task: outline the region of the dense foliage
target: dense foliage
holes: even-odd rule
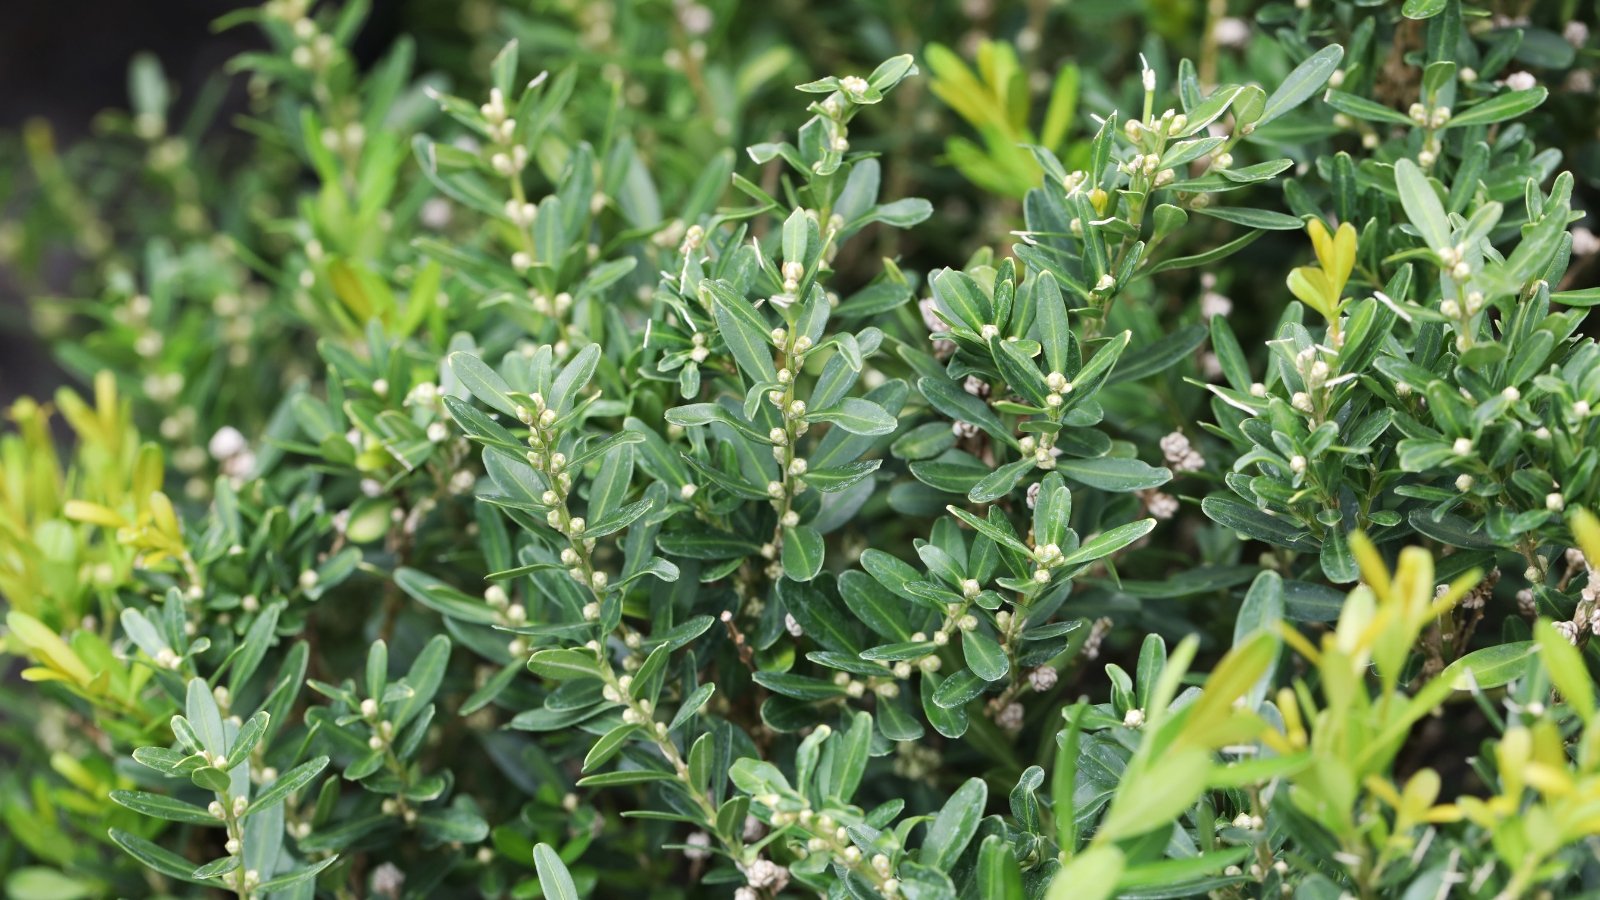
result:
[[[366,4],[272,0],[218,22],[262,37],[198,98],[178,98],[154,59],[134,62],[128,113],[107,113],[95,139],[61,151],[42,124],[0,139],[0,194],[20,218],[0,228],[0,252],[34,295],[32,324],[80,386],[10,404],[0,446],[0,593],[4,598],[0,868],[8,896],[665,896],[943,898],[1572,896],[1600,890],[1600,519],[1600,348],[1587,333],[1599,241],[1578,223],[1599,179],[1592,43],[1576,2],[1481,7],[1454,0],[1270,2],[1230,17],[1224,4],[834,4],[472,2],[445,28],[431,6],[378,57],[356,58]],[[236,117],[218,122],[230,79],[248,86]]]

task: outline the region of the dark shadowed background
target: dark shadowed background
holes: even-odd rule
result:
[[[234,55],[258,44],[254,30],[245,27],[217,33],[211,24],[225,12],[251,4],[240,0],[18,0],[3,4],[4,25],[0,25],[0,132],[15,133],[29,120],[46,120],[62,147],[92,135],[95,115],[109,108],[127,108],[129,63],[141,51],[156,55],[176,91],[175,117],[181,117],[202,84]],[[47,348],[33,336],[20,286],[0,261],[0,408],[21,394],[46,395],[66,377],[50,359]],[[383,49],[401,26],[404,1],[378,0],[356,50],[364,62]],[[67,250],[51,254],[44,269],[50,289],[64,290],[79,262]],[[218,122],[224,127],[242,99],[242,79],[236,79]],[[0,191],[0,222],[18,215]],[[0,158],[0,167],[16,161]]]

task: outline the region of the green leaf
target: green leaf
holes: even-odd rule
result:
[[[1153,467],[1138,459],[1110,457],[1091,459],[1074,459],[1062,457],[1056,461],[1055,470],[1070,479],[1093,488],[1115,492],[1130,492],[1154,488],[1169,482],[1172,477],[1171,471],[1163,467]]]
[[[1006,840],[998,835],[992,834],[985,837],[980,844],[977,865],[977,886],[981,900],[1024,900],[1021,872],[1016,857]]]
[[[1076,852],[1077,830],[1075,795],[1081,731],[1081,720],[1087,707],[1081,701],[1065,712],[1067,726],[1059,733],[1051,783],[1052,810],[1058,847],[1069,856]]]
[[[1211,496],[1202,501],[1202,511],[1214,521],[1250,539],[1258,540],[1277,546],[1307,551],[1316,549],[1316,545],[1307,538],[1305,530],[1278,517],[1271,516],[1255,507],[1227,497]]]
[[[964,708],[944,708],[934,701],[942,681],[936,673],[924,672],[920,679],[920,699],[924,713],[930,725],[941,735],[947,738],[956,739],[965,734],[969,727],[969,719]],[[933,646],[928,643],[919,656],[933,651]]]
[[[541,842],[534,847],[533,858],[543,895],[548,900],[578,900],[579,895],[573,880],[561,858],[551,846]]]
[[[111,840],[145,866],[171,878],[188,883],[206,886],[207,882],[194,876],[195,866],[182,857],[145,839],[112,827],[108,833]]]
[[[1044,377],[1032,359],[1015,342],[1002,340],[997,336],[988,341],[992,357],[1007,382],[1028,402],[1040,407],[1044,407],[1050,392]]]
[[[1112,554],[1133,543],[1154,529],[1157,521],[1151,517],[1114,528],[1098,535],[1083,543],[1077,550],[1067,554],[1061,559],[1061,567],[1068,568],[1086,564]]]
[[[597,538],[607,536],[623,530],[653,508],[654,500],[646,498],[613,511],[599,520],[586,527],[583,535],[587,538]]]
[[[1422,20],[1430,18],[1437,15],[1447,7],[1447,0],[1406,0],[1402,8],[1402,15],[1409,19]]]
[[[1175,888],[1219,872],[1248,858],[1252,851],[1251,847],[1245,846],[1200,853],[1200,855],[1150,861],[1125,869],[1117,882],[1118,888],[1123,890],[1146,887],[1154,888],[1168,896],[1177,896]]]
[[[1187,746],[1167,750],[1136,775],[1130,774],[1113,798],[1109,810],[1096,835],[1097,840],[1116,841],[1167,826],[1196,800],[1204,787],[1207,774],[1213,765],[1210,753],[1201,747]]]
[[[77,880],[53,869],[42,866],[27,866],[12,870],[5,878],[4,884],[7,900],[82,900],[100,895],[95,884]]]
[[[256,892],[264,896],[275,892],[279,892],[307,880],[314,878],[324,870],[339,861],[340,857],[335,854],[303,868],[280,875],[261,883]]]
[[[1191,356],[1206,340],[1207,328],[1203,325],[1192,325],[1176,331],[1148,345],[1139,348],[1131,354],[1127,353],[1122,354],[1108,379],[1108,384],[1137,381],[1166,370],[1173,365]],[[1223,317],[1213,317],[1213,321]]]
[[[921,849],[921,863],[946,872],[953,866],[975,834],[983,816],[987,799],[987,785],[981,778],[970,778],[952,794],[931,824]]]
[[[1050,371],[1067,374],[1073,345],[1075,340],[1070,328],[1069,315],[1059,287],[1054,277],[1047,271],[1039,275],[1034,287],[1036,316],[1034,331],[1041,345],[1043,354]]]
[[[592,651],[560,648],[539,650],[531,656],[527,664],[528,669],[535,674],[555,680],[564,680],[576,678],[601,678],[601,673],[598,659]]]
[[[854,462],[835,467],[810,469],[802,477],[806,484],[825,493],[835,493],[845,490],[873,473],[883,464],[881,458]]]
[[[415,658],[405,677],[406,684],[413,690],[401,703],[400,709],[391,716],[397,730],[402,728],[418,715],[430,703],[441,684],[452,646],[449,636],[437,634],[429,639]]]
[[[1327,104],[1337,111],[1361,120],[1385,122],[1409,127],[1414,124],[1406,115],[1392,108],[1356,95],[1336,90],[1330,90],[1325,94]]]
[[[1030,549],[1018,539],[1014,533],[968,511],[952,505],[946,507],[947,511],[954,515],[986,537],[1025,556],[1031,553]]]
[[[894,432],[898,426],[898,420],[879,405],[868,400],[853,397],[844,399],[838,405],[826,410],[809,412],[805,418],[810,422],[828,422],[854,434],[872,436],[885,435]]]
[[[964,327],[973,332],[980,332],[984,324],[992,324],[993,310],[988,298],[972,277],[959,270],[947,269],[933,276],[932,284],[934,297],[940,306],[952,313],[956,325]]]
[[[237,855],[230,855],[215,859],[210,862],[195,869],[192,873],[196,879],[207,880],[225,875],[239,868],[242,863],[242,858]]]
[[[451,370],[464,387],[477,399],[504,414],[516,418],[517,405],[509,396],[510,388],[501,376],[476,356],[463,352],[457,352],[450,355],[449,360]]]
[[[674,780],[675,776],[670,772],[642,769],[630,769],[597,774],[581,778],[575,783],[580,787],[605,787],[628,786]]]
[[[1264,125],[1297,107],[1320,90],[1337,69],[1344,56],[1344,48],[1337,44],[1330,44],[1312,55],[1293,70],[1268,98],[1261,116],[1256,122],[1257,127]]]
[[[213,757],[224,756],[226,740],[222,717],[210,688],[204,679],[192,678],[187,685],[185,716],[195,732],[204,750]]]
[[[715,684],[709,682],[699,686],[687,697],[683,700],[669,725],[669,732],[674,731],[689,721],[708,702],[715,692]]]
[[[823,565],[825,554],[825,545],[823,537],[816,529],[809,526],[802,525],[785,529],[781,557],[785,576],[795,581],[806,582],[816,577]]]
[[[1142,270],[1139,275],[1150,276],[1167,271],[1214,264],[1240,251],[1262,236],[1266,232],[1253,230],[1220,246],[1198,254],[1165,260]]]
[[[832,598],[820,588],[810,583],[784,578],[778,581],[776,587],[778,598],[786,610],[796,618],[808,637],[830,650],[853,655],[859,654],[862,650],[861,631]]]
[[[197,786],[216,793],[226,794],[231,790],[231,780],[228,774],[217,768],[203,765],[190,773],[190,780]]]
[[[890,450],[895,458],[911,461],[930,459],[953,447],[955,440],[948,423],[935,420],[916,427],[898,437],[891,446]]]
[[[721,282],[702,282],[702,291],[711,295],[713,308],[720,333],[739,366],[752,383],[772,383],[777,381],[777,373],[773,362],[768,333],[758,311],[743,297],[738,295]]]
[[[749,423],[735,417],[726,409],[715,403],[694,403],[666,410],[665,417],[669,423],[684,427],[701,426],[716,422],[725,424],[747,437],[762,443],[767,442],[767,436],[756,431]]]
[[[266,731],[270,717],[267,711],[262,710],[251,716],[240,728],[228,753],[223,767],[225,771],[230,771],[245,761]]]
[[[1586,724],[1592,720],[1596,709],[1594,684],[1583,661],[1582,653],[1557,632],[1549,620],[1542,619],[1535,624],[1534,635],[1539,647],[1544,667],[1556,689],[1568,705],[1573,707]]]
[[[1096,395],[1115,367],[1131,340],[1131,331],[1124,331],[1108,339],[1072,380],[1073,387],[1065,396],[1062,411],[1070,411]]]
[[[968,393],[950,379],[924,376],[916,383],[919,390],[937,410],[952,419],[974,425],[981,429],[997,440],[1015,448],[1017,440],[983,400]]]
[[[1262,632],[1275,634],[1284,617],[1285,606],[1283,580],[1277,572],[1263,571],[1255,578],[1246,594],[1235,620],[1233,646],[1240,647],[1256,634]],[[1276,660],[1246,695],[1245,709],[1257,709],[1268,693],[1276,665]]]
[[[200,807],[163,795],[139,791],[113,790],[109,795],[112,800],[120,805],[149,816],[170,821],[216,827],[223,825],[222,821]]]
[[[1004,650],[992,637],[976,629],[962,633],[962,650],[968,668],[985,681],[991,682],[998,681],[1006,676],[1009,670],[1009,661]]]
[[[1445,129],[1493,124],[1518,117],[1541,105],[1548,96],[1548,91],[1543,85],[1531,88],[1499,94],[1472,106],[1454,115],[1445,125]]]
[[[907,601],[892,590],[865,573],[852,569],[839,575],[838,586],[842,600],[857,619],[881,636],[892,641],[902,642],[908,640],[913,632],[907,621],[912,619],[911,609]],[[868,554],[882,552],[869,549]]]
[[[1341,526],[1334,526],[1325,533],[1319,561],[1325,577],[1334,584],[1348,584],[1357,580],[1359,571]]]
[[[1248,391],[1251,381],[1251,376],[1247,360],[1239,343],[1227,321],[1225,316],[1213,316],[1210,321],[1210,332],[1212,347],[1224,376],[1230,386],[1236,390],[1243,392]]]
[[[1185,137],[1198,134],[1223,115],[1245,89],[1243,86],[1220,87],[1203,101],[1187,111],[1187,124],[1178,136]],[[1260,89],[1251,87],[1256,91]]]
[[[485,839],[489,832],[488,824],[482,817],[468,809],[457,807],[427,809],[418,816],[418,825],[428,839],[441,842],[477,843]]]
[[[601,354],[599,344],[588,344],[576,353],[553,382],[551,396],[548,400],[549,406],[555,409],[558,415],[564,415],[573,408],[580,392],[587,387],[597,367]]]
[[[1224,221],[1249,227],[1265,230],[1297,231],[1303,228],[1305,223],[1299,217],[1268,210],[1234,207],[1208,207],[1195,207],[1194,212]]]
[[[753,674],[752,681],[768,689],[784,696],[807,702],[823,701],[843,697],[846,691],[844,687],[831,681],[817,678],[785,672],[758,671]]]
[[[1538,645],[1535,641],[1517,641],[1482,648],[1457,659],[1445,668],[1438,677],[1451,684],[1452,688],[1459,691],[1497,688],[1533,672]]]
[[[449,618],[480,625],[493,625],[498,621],[492,608],[480,598],[470,596],[419,570],[403,567],[396,570],[393,577],[395,584],[415,600]]]
[[[972,487],[968,495],[969,500],[976,503],[986,503],[995,501],[1010,493],[1024,474],[1035,466],[1035,461],[1029,457],[999,467]]]
[[[1600,286],[1552,293],[1549,298],[1554,303],[1558,303],[1570,307],[1588,308],[1589,307],[1600,306]]]
[[[297,766],[281,775],[270,785],[264,788],[254,799],[245,813],[248,816],[276,804],[306,785],[326,768],[329,763],[329,756],[319,756]]]
[[[122,610],[120,620],[124,630],[137,647],[153,660],[163,651],[172,649],[156,627],[139,610],[129,607]]]
[[[1044,900],[1106,900],[1114,895],[1125,864],[1125,859],[1121,851],[1113,844],[1103,843],[1095,845],[1071,860],[1054,875],[1044,895]]]
[[[1404,209],[1411,224],[1418,229],[1430,249],[1438,252],[1450,247],[1451,228],[1442,204],[1432,187],[1426,175],[1411,160],[1402,158],[1395,162],[1396,185]]]

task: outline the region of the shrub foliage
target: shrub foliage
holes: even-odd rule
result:
[[[108,114],[99,138],[61,154],[40,125],[3,144],[30,213],[2,244],[25,281],[65,246],[83,262],[71,303],[38,288],[34,324],[89,392],[13,402],[0,446],[0,587],[7,609],[3,648],[21,676],[3,687],[0,864],[9,896],[613,896],[947,898],[1564,896],[1600,888],[1600,734],[1593,677],[1600,620],[1600,349],[1585,333],[1594,249],[1567,156],[1592,156],[1594,54],[1569,5],[1515,18],[1454,0],[1260,5],[1250,22],[1209,12],[1193,60],[1177,58],[1194,11],[1152,7],[1148,39],[1063,60],[1040,35],[1108,11],[991,10],[1003,42],[960,37],[942,4],[918,26],[893,4],[866,4],[830,51],[778,20],[756,27],[736,4],[508,8],[467,34],[355,56],[366,4],[273,0],[218,24],[258,30],[264,46],[231,62],[250,94],[233,127],[210,124],[205,94],[186,120],[153,60],[134,64],[130,114]],[[786,76],[833,63],[835,74],[783,89]]]

